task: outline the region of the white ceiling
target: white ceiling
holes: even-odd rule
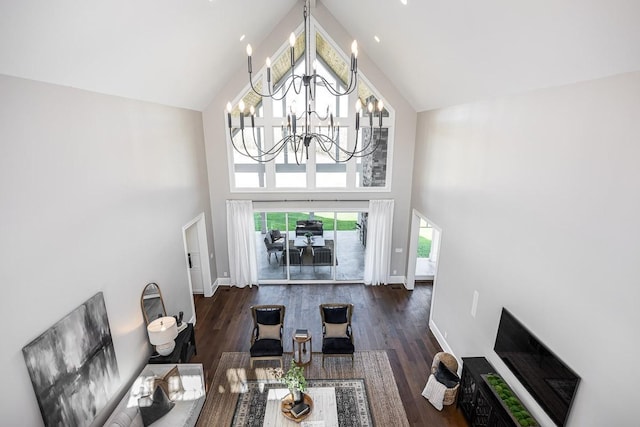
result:
[[[358,42],[360,47],[394,83],[416,110],[420,111],[544,87],[566,84],[640,69],[640,1],[636,0],[459,0],[408,0],[406,7],[398,0],[317,0],[322,2],[336,19]],[[203,110],[234,73],[243,69],[246,59],[240,36],[246,33],[246,40],[262,40],[293,7],[303,7],[301,0],[0,0],[0,73],[126,97],[199,110]],[[373,40],[374,35],[380,36],[380,44]]]

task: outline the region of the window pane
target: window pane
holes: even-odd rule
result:
[[[250,126],[245,128],[244,133],[244,142],[243,139],[243,134],[238,130],[233,137],[233,145],[244,153],[246,147],[246,151],[252,156],[258,158],[260,157],[260,152],[264,150],[264,129],[261,127],[257,127],[253,130]],[[252,158],[242,154],[234,149],[233,154],[234,164],[256,164],[257,162]]]
[[[365,248],[362,242],[362,231],[358,212],[338,212],[336,215],[337,221],[336,244],[336,280],[363,280],[364,274],[364,258]]]
[[[326,127],[324,128],[316,128],[316,132],[325,135],[327,139],[314,140],[316,155],[316,164],[336,164],[336,159],[343,161],[347,159],[349,155],[340,150],[340,148],[348,152],[347,127],[336,127],[333,133],[330,133]],[[339,144],[336,145],[328,141],[331,139]]]
[[[276,187],[281,188],[304,188],[307,186],[306,181],[306,173],[283,172],[285,173],[276,173]]]
[[[361,135],[362,141],[365,147],[372,147],[378,144],[376,151],[369,155],[358,159],[357,162],[357,187],[384,187],[386,183],[387,160],[388,160],[387,152],[388,140],[388,128],[383,128],[380,134],[380,130],[374,127],[373,132],[373,139],[371,139],[371,133],[370,128],[365,128],[361,129]]]
[[[283,97],[285,90],[290,87],[288,85],[291,80],[286,77],[289,75],[285,75],[279,86],[276,86],[277,90],[276,99],[272,99],[273,111],[273,116],[276,118],[285,118],[291,113],[291,109],[294,108],[300,117],[305,105],[304,90],[300,90],[298,95],[293,88],[290,88],[283,100],[277,100]],[[304,60],[295,66],[295,73],[301,75],[305,73],[304,66]],[[299,84],[299,80],[296,80],[296,89]]]
[[[300,164],[296,164],[296,153],[292,148],[291,143],[287,142],[283,150],[277,155],[276,160],[275,175],[276,187],[280,188],[284,187],[293,188],[303,188],[307,186],[306,168],[306,159],[304,159],[304,152],[301,151],[297,154]],[[274,144],[278,146],[283,137],[282,127],[273,127]]]
[[[316,173],[316,181],[317,187],[322,188],[346,188],[347,178],[346,173]]]
[[[241,173],[235,172],[235,181],[236,187],[241,188],[259,188],[264,186],[260,182],[260,178],[259,174],[255,173]]]
[[[265,187],[265,169],[264,165],[240,153],[235,149],[233,150],[235,187],[240,188],[261,188]],[[242,133],[238,130],[234,136],[233,144],[244,152],[246,148],[250,155],[260,157],[260,150],[263,150],[264,144],[264,132],[263,128],[257,128],[253,129],[249,128],[245,128],[244,136],[245,140],[243,146]]]

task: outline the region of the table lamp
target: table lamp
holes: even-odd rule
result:
[[[150,343],[155,346],[157,353],[163,356],[166,356],[172,353],[175,347],[175,339],[178,335],[177,323],[175,317],[162,317],[150,322],[147,328]]]

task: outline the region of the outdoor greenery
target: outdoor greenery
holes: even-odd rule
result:
[[[355,230],[357,221],[357,213],[338,213],[337,226],[337,230]],[[276,229],[283,232],[287,229],[285,226],[285,213],[281,212],[272,213],[268,211],[267,216],[267,225],[270,230]],[[313,219],[322,221],[324,231],[330,231],[334,230],[334,222],[333,213],[315,213]],[[296,221],[309,219],[309,214],[300,212],[288,213],[288,231],[294,231],[296,226]],[[254,213],[254,217],[255,231],[262,231],[262,218],[261,213]]]
[[[418,257],[421,258],[428,258],[430,254],[432,241],[423,236],[419,236],[418,249]]]

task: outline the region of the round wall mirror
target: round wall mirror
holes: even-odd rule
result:
[[[159,286],[155,283],[148,283],[143,290],[141,298],[141,306],[145,321],[148,324],[157,318],[166,316],[166,311],[161,292]]]

